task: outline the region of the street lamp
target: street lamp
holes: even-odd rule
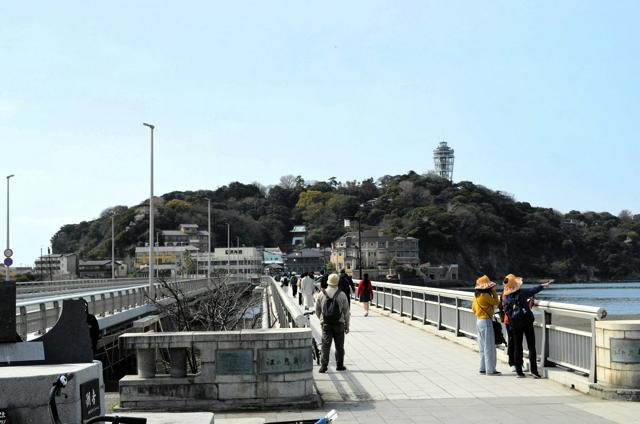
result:
[[[151,144],[150,155],[150,184],[149,217],[149,263],[148,267],[149,271],[149,296],[151,299],[155,299],[154,280],[154,269],[153,265],[154,245],[154,222],[153,199],[153,163],[154,159],[153,148],[153,135],[155,126],[147,123],[143,123],[143,126],[150,128],[150,140]]]
[[[350,228],[351,226],[351,221],[356,221],[358,224],[358,250],[357,265],[359,272],[359,278],[362,279],[362,271],[361,258],[362,254],[361,243],[361,223],[359,218],[355,217],[347,219],[344,219],[344,227],[346,227]]]
[[[115,245],[114,240],[115,242],[114,231],[114,224],[115,212],[112,212],[111,217],[112,229],[111,227],[112,242],[111,246],[112,260],[111,269],[112,267],[112,279],[115,279]]]
[[[5,254],[9,253],[10,245],[10,241],[9,212],[10,212],[9,205],[9,182],[10,178],[14,177],[16,175],[11,174],[6,177],[7,181],[7,234],[7,238],[6,249]],[[6,273],[5,277],[6,281],[8,281],[10,276],[9,273],[9,265],[5,265]]]
[[[210,279],[211,265],[211,200],[207,198],[208,206],[208,241],[207,262],[207,278]]]

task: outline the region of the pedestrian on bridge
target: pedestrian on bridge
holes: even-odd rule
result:
[[[298,289],[298,276],[294,273],[292,273],[291,280],[290,280],[292,292],[292,297],[296,297]]]
[[[338,286],[340,278],[336,273],[329,275],[327,282],[328,287],[320,292],[316,300],[315,312],[320,320],[322,329],[322,348],[320,373],[326,373],[329,361],[329,357],[332,341],[335,343],[335,348],[336,370],[341,371],[347,370],[344,364],[344,342],[345,336],[349,331],[350,316],[349,307],[349,301],[345,293],[342,292]]]
[[[363,305],[365,312],[364,316],[367,317],[369,310],[369,303],[371,302],[373,295],[373,291],[371,282],[367,273],[365,273],[363,278],[358,285],[357,293],[359,300]]]
[[[516,371],[519,378],[525,377],[522,367],[523,365],[523,340],[526,338],[529,353],[529,372],[535,378],[540,378],[537,367],[537,354],[535,344],[534,317],[529,300],[532,297],[543,289],[549,287],[550,281],[530,288],[523,288],[523,279],[512,274],[505,276],[504,285],[504,308],[508,318],[513,334],[515,361]]]
[[[307,310],[314,307],[315,282],[311,275],[307,275],[302,279],[301,286],[301,293],[304,299],[304,304],[305,310]]]
[[[476,280],[474,298],[472,304],[472,309],[477,319],[478,341],[478,348],[480,356],[480,374],[493,375],[500,375],[501,373],[496,370],[496,355],[495,336],[492,321],[495,306],[499,304],[499,300],[496,288],[496,283],[491,281],[488,276],[484,275]]]

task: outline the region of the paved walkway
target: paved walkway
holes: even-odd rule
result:
[[[331,360],[328,374],[317,374],[318,366],[314,371],[318,390],[325,403],[320,411],[296,411],[241,413],[217,413],[215,419],[264,416],[268,421],[316,418],[334,407],[340,412],[337,424],[420,423],[505,423],[509,424],[530,423],[640,423],[640,403],[606,401],[582,394],[549,380],[517,379],[506,364],[497,364],[503,376],[486,376],[478,374],[478,354],[470,349],[380,314],[372,307],[369,317],[364,317],[360,305],[352,303],[352,320],[351,331],[346,337],[345,372],[335,372],[335,361]],[[316,331],[319,325],[316,321],[311,324]]]

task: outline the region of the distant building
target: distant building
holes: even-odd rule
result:
[[[164,246],[193,246],[202,251],[206,251],[208,248],[208,238],[209,234],[208,231],[199,230],[198,224],[180,224],[179,230],[165,230],[161,231],[162,238]]]
[[[112,261],[110,260],[79,260],[78,273],[79,278],[112,278]],[[121,278],[126,277],[128,269],[127,265],[121,261],[115,261],[115,278]]]
[[[198,252],[198,248],[190,245],[184,246],[158,246],[154,247],[154,266],[156,275],[167,277],[177,275],[185,271],[185,260],[191,257]],[[143,246],[135,248],[135,268],[138,276],[148,275],[149,251],[149,246]]]
[[[285,271],[290,272],[294,272],[299,275],[305,272],[318,272],[323,269],[325,266],[322,250],[317,248],[303,248],[301,249],[287,254],[285,260]]]
[[[307,231],[305,225],[297,225],[293,227],[294,228],[290,231],[292,234],[292,246],[297,247],[295,246],[300,246],[304,247]]]
[[[447,280],[451,281],[458,280],[459,274],[459,268],[457,264],[444,265],[432,266],[428,264],[421,267],[428,281],[438,281]]]
[[[261,275],[263,270],[263,254],[262,250],[255,247],[237,247],[235,248],[215,248],[212,254],[212,258],[213,270],[218,273],[223,273],[247,275]],[[201,264],[200,266],[206,268],[206,253],[198,255],[198,259]]]
[[[361,231],[362,251],[362,265],[363,273],[369,273],[371,278],[380,275],[385,275],[399,265],[408,265],[414,267],[419,265],[419,240],[412,237],[395,237],[385,236],[381,230],[373,229]],[[337,270],[345,269],[349,273],[354,275],[358,267],[358,232],[348,232],[332,243],[331,262]]]
[[[264,248],[263,253],[263,263],[265,275],[266,274],[272,275],[280,273],[284,270],[284,253],[277,247],[273,247],[271,248]]]
[[[73,279],[77,278],[78,270],[78,255],[71,253],[66,254],[50,254],[39,257],[35,262],[35,273],[37,277],[41,275],[43,280],[56,280]]]
[[[447,142],[442,141],[436,149],[434,149],[433,154],[435,170],[435,173],[441,177],[452,181],[453,176],[454,162],[454,149],[453,149],[447,145]]]

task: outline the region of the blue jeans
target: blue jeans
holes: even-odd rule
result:
[[[477,319],[478,341],[478,348],[480,355],[480,372],[484,371],[488,374],[494,373],[496,370],[496,356],[495,337],[493,331],[492,322],[490,318]]]

